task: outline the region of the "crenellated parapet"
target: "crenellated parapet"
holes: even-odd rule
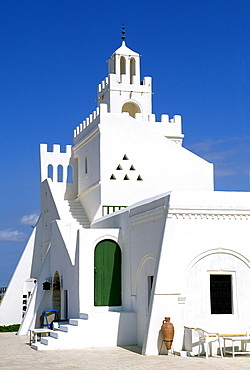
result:
[[[73,169],[70,163],[72,154],[72,145],[66,145],[66,151],[62,151],[60,145],[54,143],[52,151],[49,151],[47,144],[40,144],[40,161],[41,181],[42,183],[45,179],[50,178],[54,182],[59,182],[64,183],[69,182],[73,182]]]
[[[161,114],[161,121],[157,123],[155,114],[150,114],[146,117],[141,113],[135,113],[135,119],[148,126],[152,129],[178,144],[182,144],[182,141],[184,137],[182,133],[182,117],[179,115],[174,115],[173,118],[169,118],[169,115],[165,114]],[[102,121],[101,116],[109,114],[112,116],[112,113],[109,113],[107,104],[101,103],[99,107],[91,114],[79,125],[78,125],[74,131],[74,144],[76,144],[86,136],[91,130],[91,126],[94,127]],[[129,114],[124,112],[119,114]],[[88,127],[90,130],[86,131]]]
[[[161,121],[157,122],[156,119],[156,114],[149,114],[146,121],[141,113],[136,113],[135,118],[143,123],[147,124],[152,129],[178,144],[182,144],[182,139],[183,141],[184,136],[182,133],[182,117],[179,115],[174,115],[173,118],[169,118],[169,115],[165,114],[161,114]]]
[[[75,138],[84,130],[93,122],[98,120],[98,124],[100,119],[99,117],[101,108],[97,107],[97,109],[90,114],[80,125],[78,125],[74,131],[74,138]]]
[[[98,93],[103,94],[105,90],[106,91],[107,91],[109,87],[109,79],[107,76],[98,86]]]
[[[106,99],[105,94],[113,91],[114,90],[119,92],[120,94],[125,93],[129,93],[142,94],[146,93],[151,95],[152,93],[152,78],[148,76],[144,77],[144,79],[138,84],[128,83],[127,80],[127,76],[125,75],[118,76],[114,74],[111,74],[103,80],[98,86],[97,92],[98,94],[98,101],[102,102]],[[130,98],[132,97],[131,95]]]

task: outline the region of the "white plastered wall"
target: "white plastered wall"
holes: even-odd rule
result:
[[[36,227],[32,233],[17,266],[9,284],[3,300],[0,307],[0,325],[20,324],[22,319],[22,309],[23,291],[24,285],[26,280],[30,278],[33,259],[34,247],[36,232]]]
[[[130,117],[124,114],[120,115],[108,114],[103,117],[101,128],[101,199],[102,205],[130,205],[141,200],[175,189],[206,190],[213,190],[213,165],[207,162],[168,139],[157,133]],[[115,176],[116,180],[110,180],[111,175]],[[128,160],[122,160],[126,153]],[[123,180],[126,174],[130,180]],[[118,165],[122,166],[122,170],[117,169]],[[137,181],[139,175],[143,181]],[[132,165],[136,170],[130,170]]]
[[[224,332],[226,327],[231,332],[247,330],[249,325],[250,316],[247,311],[247,304],[243,292],[246,288],[246,296],[250,294],[245,284],[249,277],[249,269],[246,262],[250,257],[246,241],[250,239],[250,233],[248,225],[250,213],[250,194],[242,193],[208,192],[190,192],[172,191],[170,198],[170,207],[164,235],[157,276],[147,339],[145,339],[143,351],[144,354],[157,354],[159,350],[159,332],[164,316],[170,316],[175,328],[174,348],[181,351],[183,344],[184,326],[199,327],[206,326],[204,330],[213,330]],[[232,315],[220,315],[211,315],[209,309],[209,271],[230,271],[235,275],[237,290],[235,306],[236,312]]]

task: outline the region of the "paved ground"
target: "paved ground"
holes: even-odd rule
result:
[[[83,349],[48,351],[34,351],[29,345],[29,336],[18,336],[13,333],[0,333],[0,368],[3,369],[63,369],[102,369],[124,369],[128,370],[137,369],[152,369],[156,370],[161,369],[170,369],[201,370],[205,369],[214,370],[220,369],[227,370],[235,370],[250,369],[250,356],[241,355],[234,358],[228,356],[222,359],[219,357],[211,357],[207,360],[204,358],[192,357],[181,357],[169,355],[153,356],[143,356],[139,354],[140,349],[136,347],[95,348]]]

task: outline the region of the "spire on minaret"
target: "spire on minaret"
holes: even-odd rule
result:
[[[126,33],[125,28],[123,23],[122,27],[122,31],[120,32],[122,32],[122,36],[121,37],[122,41],[126,42],[125,41],[126,38],[125,33]]]

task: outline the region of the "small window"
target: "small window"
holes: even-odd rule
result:
[[[129,180],[129,178],[127,174],[126,174],[124,178],[124,180]]]
[[[62,165],[58,165],[57,172],[57,181],[59,182],[63,182],[63,167]]]
[[[50,178],[53,182],[53,167],[50,163],[50,165],[48,165],[48,178]]]
[[[148,282],[148,306],[150,302],[152,288],[153,284],[154,277],[153,275],[149,275],[147,276],[148,280],[147,278]]]
[[[112,174],[110,178],[112,180],[116,180],[116,178],[114,174]]]
[[[132,165],[131,164],[130,170],[133,171],[135,170],[134,166]]]
[[[68,165],[67,170],[67,183],[73,183],[73,167],[70,165]]]
[[[119,164],[116,169],[117,170],[122,170],[122,168],[120,164]]]
[[[126,154],[123,156],[123,160],[128,160],[129,159]]]
[[[89,173],[88,172],[88,159],[86,155],[84,160],[85,164],[85,174]]]
[[[220,274],[216,275],[210,275],[210,294],[211,310],[211,314],[232,314],[232,275]]]

